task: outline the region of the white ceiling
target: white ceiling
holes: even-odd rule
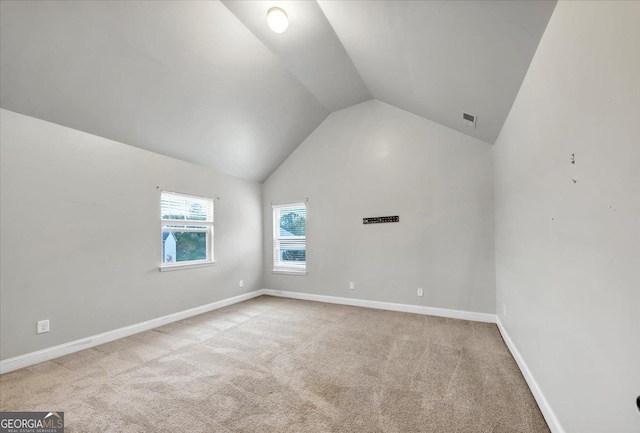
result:
[[[225,5],[274,53],[282,60],[285,65],[329,111],[335,111],[371,99],[371,95],[354,65],[317,2],[313,1],[291,1],[287,2],[277,1],[221,0]],[[270,30],[265,22],[266,11],[273,6],[284,6],[290,19],[290,25],[285,33],[278,34]]]
[[[259,181],[265,180],[330,113],[243,24],[221,2],[145,1],[108,1],[102,2],[80,1],[4,1],[0,1],[0,104],[4,108],[205,166],[236,176]]]
[[[319,1],[201,1],[0,1],[0,6],[0,106],[12,110],[253,180],[264,181],[332,111],[375,98],[493,144],[508,114],[556,1]],[[283,35],[270,32],[266,25],[266,10],[273,5],[281,5],[290,15],[290,27]],[[462,110],[478,115],[477,129],[464,128],[461,118]]]
[[[500,131],[522,82],[555,5],[556,1],[503,1],[324,1],[318,2],[328,18],[374,98],[398,107],[493,144]],[[477,129],[470,129],[462,123],[462,111],[477,115]]]

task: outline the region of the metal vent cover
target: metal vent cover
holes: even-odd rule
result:
[[[474,129],[476,128],[477,116],[464,112],[462,114],[463,121],[465,125]]]

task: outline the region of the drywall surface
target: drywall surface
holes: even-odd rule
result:
[[[640,58],[637,45],[640,40],[640,2],[559,2],[494,149],[496,221],[497,312],[566,433],[637,433],[640,429],[640,416],[634,399],[640,394],[640,165]]]
[[[209,303],[260,288],[262,260],[261,235],[261,185],[85,133],[1,109],[1,186],[0,353],[2,360]],[[159,188],[215,198],[215,266],[167,272],[157,271],[161,255]],[[50,319],[51,332],[36,335],[36,320]],[[244,288],[239,288],[239,279],[244,279]]]
[[[281,290],[490,313],[495,311],[492,157],[490,145],[381,102],[372,100],[331,114],[266,181],[263,188],[264,228],[264,282],[267,289]],[[299,202],[307,200],[307,276],[273,274],[272,227],[272,205]],[[400,223],[363,225],[362,218],[399,215]],[[417,288],[424,288],[424,297],[417,297]],[[349,282],[355,282],[355,290],[349,290]]]

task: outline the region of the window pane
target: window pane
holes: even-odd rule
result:
[[[297,236],[305,236],[306,232],[306,209],[303,207],[297,207],[295,208],[291,208],[281,209],[280,213],[279,232],[280,237]]]
[[[162,235],[163,239],[163,263],[169,263],[190,261],[207,259],[207,233],[203,232],[173,232],[163,231]]]
[[[164,219],[194,221],[202,221],[213,222],[213,199],[201,198],[163,191],[161,195],[161,218]]]
[[[286,249],[284,250],[280,250],[280,262],[288,261],[301,262],[306,262],[306,250],[290,250]]]
[[[166,224],[164,225],[163,226],[163,230],[166,229],[170,229],[173,231],[205,231],[207,230],[207,226],[192,225],[180,225]]]
[[[277,206],[273,207],[274,239],[274,270],[291,270],[302,271],[306,270],[306,204],[296,204]]]

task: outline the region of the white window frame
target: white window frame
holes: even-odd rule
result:
[[[196,268],[214,265],[215,263],[213,252],[214,252],[214,200],[210,198],[192,195],[170,191],[162,190],[160,196],[160,221],[161,243],[160,254],[161,252],[159,271],[167,271]],[[196,260],[168,263],[164,263],[164,247],[161,233],[166,232],[183,232],[206,233],[206,258],[201,260]],[[168,194],[200,201],[204,200],[209,202],[211,207],[211,217],[204,221],[200,220],[174,219],[166,219],[162,217],[162,199],[165,194]]]
[[[307,275],[307,258],[306,228],[305,224],[305,236],[287,236],[285,239],[280,237],[279,215],[282,208],[299,207],[305,207],[305,220],[308,221],[307,215],[307,203],[290,203],[292,204],[272,205],[273,248],[272,250],[273,256],[273,268],[272,272],[277,274],[300,275]],[[303,265],[297,265],[294,261],[284,265],[278,261],[280,254],[280,244],[282,239],[304,241],[305,261]]]

